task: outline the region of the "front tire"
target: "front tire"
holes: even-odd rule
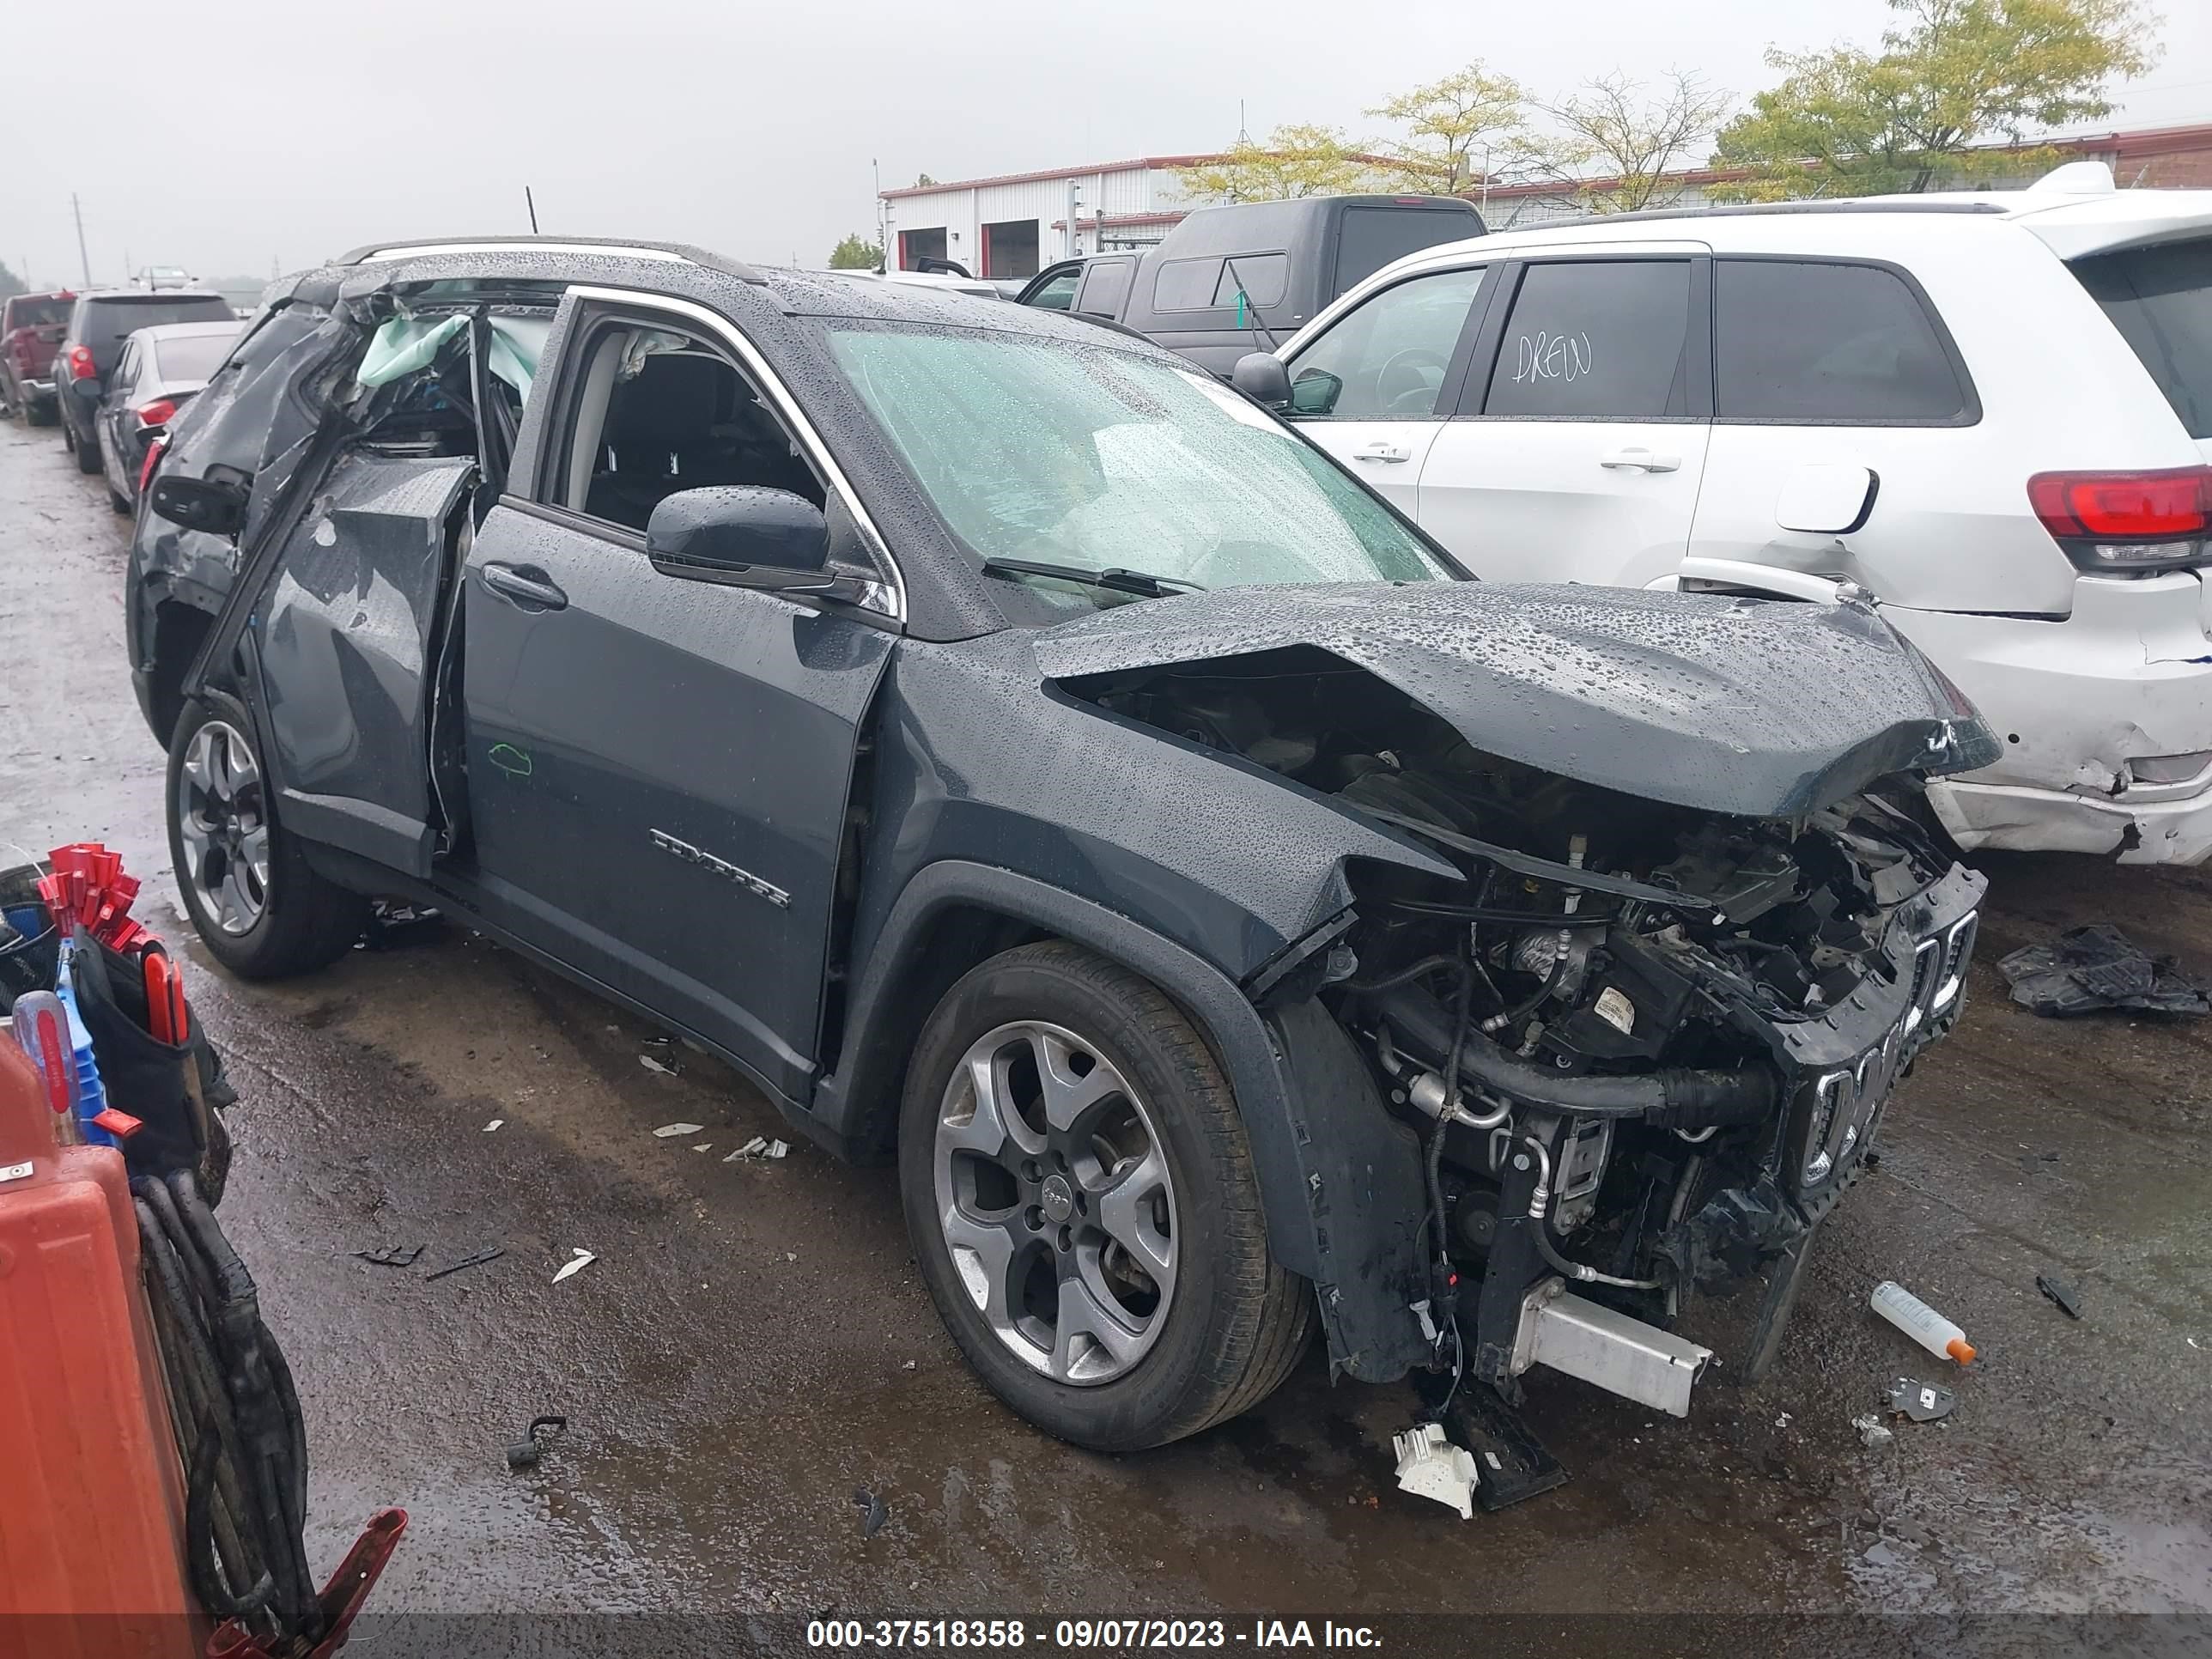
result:
[[[360,935],[368,915],[366,901],[325,879],[307,865],[301,848],[274,817],[272,792],[251,738],[252,724],[236,700],[212,692],[186,705],[172,737],[167,775],[168,830],[173,861],[189,918],[211,954],[233,973],[247,979],[280,978],[314,970],[343,955]]]
[[[902,1195],[921,1272],[948,1328],[971,1365],[1010,1407],[1048,1433],[1096,1451],[1132,1451],[1180,1439],[1257,1405],[1284,1380],[1310,1343],[1316,1314],[1310,1286],[1270,1257],[1249,1146],[1230,1088],[1206,1042],[1182,1012],[1151,983],[1074,945],[1057,942],[1023,947],[986,961],[956,983],[928,1019],[910,1066],[898,1140]]]

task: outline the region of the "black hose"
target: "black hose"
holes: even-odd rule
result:
[[[147,1287],[176,1417],[186,1480],[186,1562],[197,1596],[215,1616],[245,1619],[255,1637],[283,1644],[311,1643],[322,1634],[322,1611],[303,1548],[306,1459],[304,1422],[289,1367],[259,1316],[254,1281],[223,1235],[188,1171],[177,1171],[165,1182],[141,1176],[131,1182],[147,1270]]]
[[[1438,1267],[1448,1273],[1449,1259],[1448,1220],[1441,1182],[1441,1162],[1450,1114],[1440,1112],[1425,1148],[1425,1167]],[[1463,969],[1454,1010],[1455,1035],[1447,1064],[1443,1099],[1447,1102],[1455,1100],[1462,1048],[1468,1032],[1474,979],[1472,969]]]
[[[1457,965],[1459,959],[1454,956],[1438,953],[1425,957],[1404,968],[1373,979],[1349,978],[1342,981],[1342,988],[1356,993],[1374,994],[1395,988],[1431,972]]]
[[[1669,1068],[1637,1075],[1564,1074],[1525,1062],[1477,1032],[1463,1060],[1464,1066],[1492,1092],[1526,1104],[1583,1116],[1641,1119],[1659,1127],[1689,1130],[1760,1121],[1774,1109],[1777,1080],[1767,1071]]]

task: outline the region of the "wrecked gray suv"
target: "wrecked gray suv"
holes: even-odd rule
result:
[[[133,670],[168,757],[172,849],[192,921],[216,958],[247,977],[312,970],[348,947],[373,894],[426,902],[726,1057],[817,1143],[853,1158],[894,1159],[921,1267],[955,1340],[990,1386],[1032,1423],[1085,1446],[1126,1450],[1185,1437],[1264,1399],[1322,1328],[1334,1370],[1378,1383],[1414,1374],[1510,1442],[1521,1373],[1543,1364],[1677,1413],[1710,1350],[1677,1329],[1707,1297],[1741,1311],[1747,1372],[1771,1359],[1808,1238],[1860,1168],[1894,1082],[1957,1016],[1982,885],[1925,833],[1920,778],[1988,763],[1993,740],[1967,705],[1870,610],[1702,596],[1485,586],[1273,416],[1158,349],[1050,314],[853,276],[757,271],[693,249],[521,240],[368,248],[282,290],[173,433],[137,531],[128,592]]]

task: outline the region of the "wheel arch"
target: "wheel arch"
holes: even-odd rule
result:
[[[834,1072],[821,1081],[813,1096],[811,1129],[858,1162],[883,1162],[892,1154],[907,1061],[921,1026],[947,989],[965,972],[1002,951],[1050,937],[1081,945],[1151,981],[1182,1009],[1208,1042],[1237,1096],[1260,1175],[1263,1212],[1283,1265],[1311,1277],[1315,1265],[1299,1176],[1290,1134],[1284,1078],[1262,1017],[1231,980],[1183,947],[1106,907],[1027,875],[968,860],[945,860],[927,864],[908,881],[866,952]]]

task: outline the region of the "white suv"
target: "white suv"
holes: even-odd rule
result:
[[[1330,306],[1284,347],[1294,419],[1487,579],[1741,590],[1819,600],[1854,582],[1972,698],[2007,745],[1996,766],[1930,790],[1935,808],[1961,847],[2113,852],[2125,861],[2197,863],[2212,849],[2212,191],[2117,191],[2099,164],[2075,164],[2026,192],[1715,210],[1580,222],[1431,248],[1382,270]]]

